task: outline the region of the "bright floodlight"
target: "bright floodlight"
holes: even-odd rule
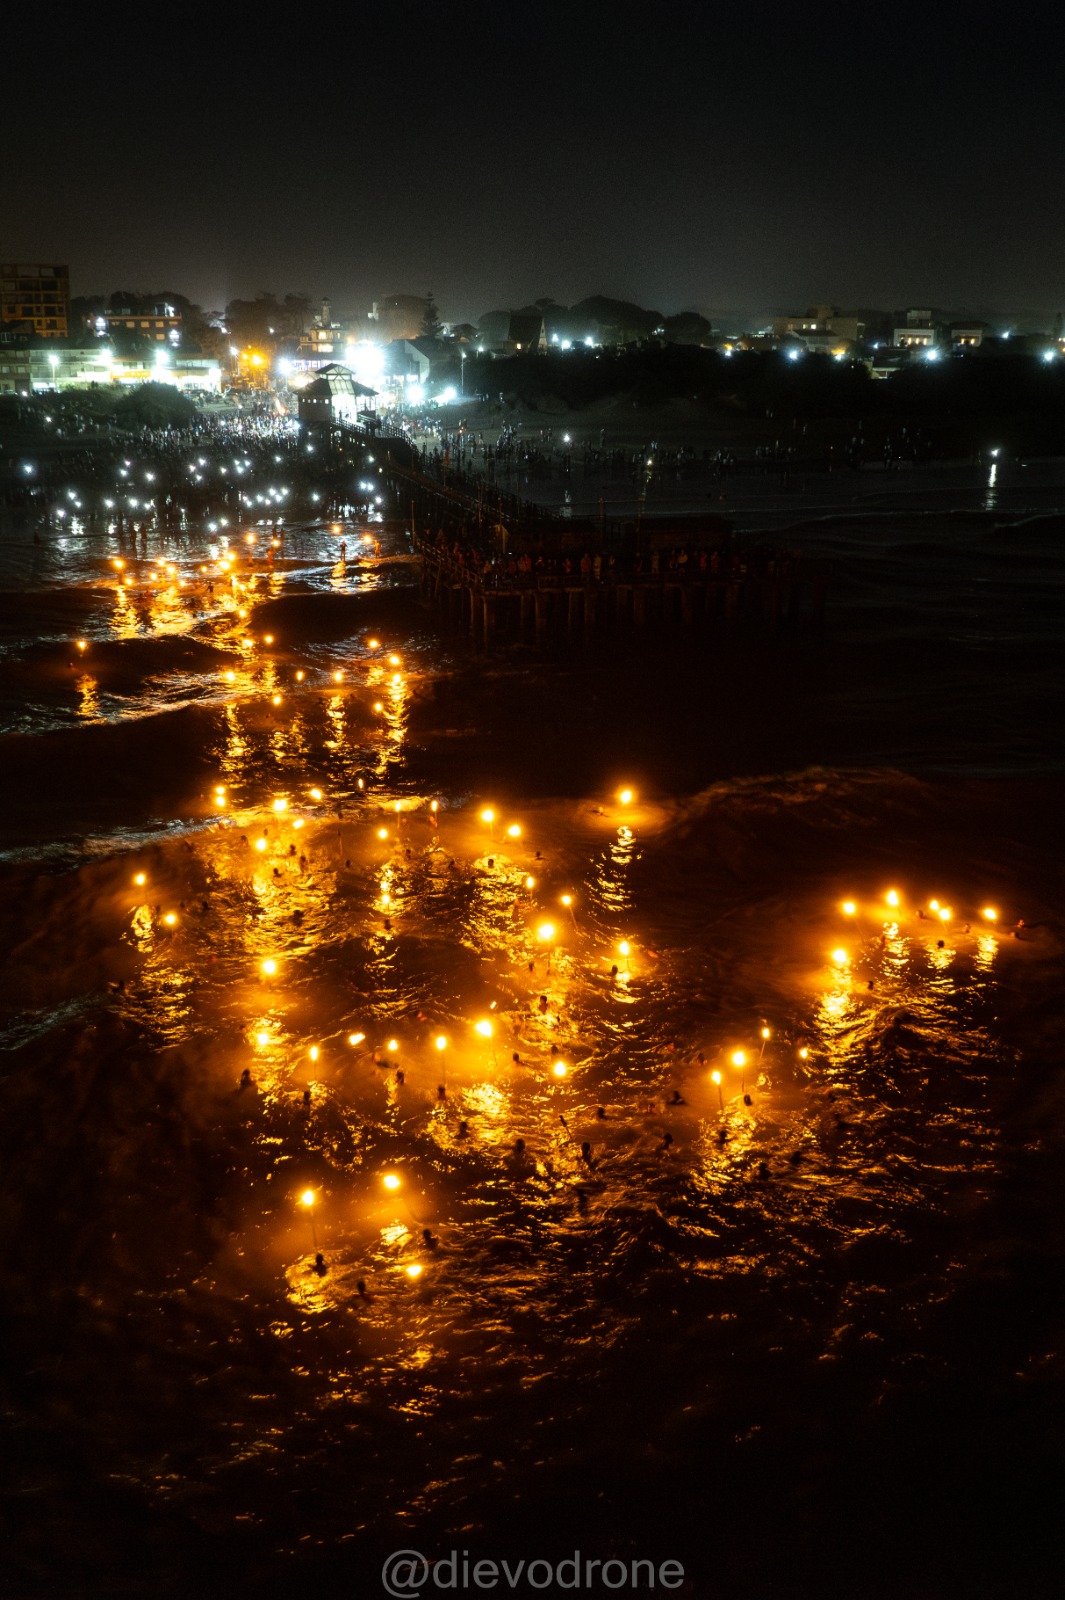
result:
[[[436,1037],[434,1041],[435,1046],[438,1051],[442,1051],[446,1049],[448,1041],[446,1036],[442,1034]]]
[[[836,964],[841,966],[846,964],[848,957],[846,950],[841,947],[832,950],[832,959]]]
[[[545,922],[538,927],[537,932],[537,937],[544,942],[550,942],[555,936],[555,926],[549,922]]]
[[[300,1196],[301,1204],[309,1208],[315,1204],[316,1198],[315,1192],[311,1189],[306,1189]]]
[[[737,1050],[732,1053],[731,1060],[734,1067],[741,1068],[746,1064],[746,1053],[742,1050]]]
[[[493,1034],[493,1030],[492,1023],[487,1020],[480,1020],[475,1025],[475,1031],[481,1036],[485,1038],[491,1038]]]
[[[400,1180],[398,1176],[393,1173],[387,1173],[383,1175],[382,1181],[386,1189],[393,1191],[397,1190],[400,1186]]]

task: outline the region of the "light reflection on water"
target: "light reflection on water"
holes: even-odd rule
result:
[[[198,1198],[200,1155],[215,1177],[194,1207],[211,1220],[154,1217],[186,1320],[177,1347],[237,1349],[255,1394],[278,1395],[257,1409],[224,1392],[209,1426],[218,1460],[252,1470],[295,1447],[302,1419],[313,1418],[317,1448],[341,1472],[367,1387],[388,1417],[456,1417],[468,1372],[510,1374],[514,1393],[605,1355],[668,1311],[702,1375],[740,1343],[778,1345],[801,1325],[817,1360],[846,1345],[843,1322],[873,1334],[886,1285],[915,1271],[887,1254],[852,1268],[852,1246],[918,1245],[925,1227],[953,1205],[978,1208],[998,1168],[1000,1088],[1015,1068],[1007,1036],[1027,997],[1023,946],[1003,977],[1002,938],[961,922],[931,933],[908,899],[890,921],[869,909],[881,886],[857,884],[858,922],[843,928],[828,889],[842,853],[860,857],[844,822],[817,839],[800,873],[785,866],[770,886],[735,843],[735,816],[761,815],[760,847],[798,803],[876,805],[847,774],[804,776],[691,801],[683,817],[649,802],[623,824],[557,799],[523,809],[521,839],[486,837],[478,806],[448,794],[438,830],[406,770],[412,706],[434,663],[405,651],[399,673],[358,636],[298,650],[310,677],[298,686],[292,656],[239,646],[255,625],[256,589],[239,590],[253,616],[209,621],[230,665],[204,669],[212,703],[207,765],[195,779],[207,815],[215,782],[226,785],[227,808],[211,825],[44,884],[34,909],[58,957],[16,956],[10,990],[20,1011],[53,1011],[59,1045],[71,997],[99,991],[98,1014],[132,1030],[135,1071],[112,1040],[81,1033],[82,1060],[126,1086],[157,1078],[178,1109],[159,1167]],[[88,1123],[87,1150],[105,1166],[151,1135],[152,1118],[123,1111],[122,1133],[106,1118]],[[98,1275],[121,1298],[142,1273],[117,1245],[98,1258]],[[84,718],[100,716],[100,684],[88,671],[75,680]],[[145,1444],[132,1451],[132,1478],[150,1482],[164,1453]],[[181,597],[158,592],[156,631],[176,629]],[[149,1329],[138,1334],[148,1369],[172,1346]],[[319,1193],[312,1233],[297,1196],[310,1183]],[[130,702],[161,709],[165,687],[148,684]],[[715,834],[717,810],[733,802],[729,835]],[[939,1273],[938,1245],[920,1258],[926,1279]],[[402,1174],[400,1198],[383,1193],[383,1172]],[[130,874],[143,865],[151,887],[131,890]],[[683,1383],[669,1406],[691,1403]],[[490,1016],[490,1041],[472,1026]],[[316,1238],[327,1270],[313,1270]]]

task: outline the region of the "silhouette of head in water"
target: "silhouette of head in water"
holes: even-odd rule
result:
[[[303,1091],[303,1105],[309,1107],[311,1103],[311,1091],[309,1087]]]
[[[422,1235],[425,1246],[431,1250],[436,1250],[438,1243],[438,1238],[432,1234],[430,1228],[426,1227],[422,1231]]]
[[[437,1096],[438,1094],[438,1100],[442,1100],[446,1098],[447,1093],[446,1086],[442,1085],[438,1085]]]
[[[246,1068],[241,1072],[240,1084],[240,1088],[243,1089],[251,1085],[252,1080],[251,1076],[250,1069]]]
[[[596,1116],[598,1120],[605,1120],[607,1117],[606,1109],[602,1106],[598,1106],[596,1109]]]
[[[323,1277],[328,1270],[323,1256],[320,1251],[315,1257],[314,1269],[318,1276]]]
[[[514,1154],[520,1156],[524,1154],[526,1149],[526,1144],[524,1139],[519,1137],[515,1142],[513,1148]]]
[[[460,1120],[458,1127],[458,1137],[463,1138],[468,1137],[468,1124],[466,1120]]]
[[[662,1149],[667,1149],[673,1144],[673,1136],[671,1132],[668,1131],[664,1133],[663,1138]]]
[[[520,1057],[519,1053],[515,1051],[516,1052],[512,1052],[512,1061],[516,1064],[520,1064]]]

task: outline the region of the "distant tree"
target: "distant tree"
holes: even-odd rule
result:
[[[422,319],[421,330],[422,336],[435,337],[440,333],[442,326],[433,294],[430,290],[426,298],[425,312]]]
[[[702,344],[708,342],[712,332],[712,324],[703,316],[695,312],[683,312],[667,318],[664,323],[665,336],[670,342],[680,344]]]

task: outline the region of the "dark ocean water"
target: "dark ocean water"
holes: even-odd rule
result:
[[[384,530],[381,555],[343,564],[328,527],[291,528],[275,561],[220,570],[205,535],[121,545],[108,533],[4,531],[0,669],[4,984],[0,1005],[7,1594],[380,1594],[379,1563],[394,1548],[527,1560],[572,1554],[683,1561],[693,1596],[1048,1596],[1060,1594],[1063,1189],[1062,850],[1063,551],[1055,522],[998,532],[988,519],[896,516],[795,533],[836,564],[825,633],[773,641],[742,634],[545,662],[517,653],[472,657],[417,607],[404,535]]]

